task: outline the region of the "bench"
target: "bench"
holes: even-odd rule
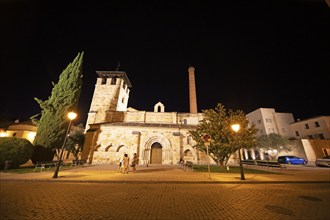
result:
[[[86,160],[72,160],[71,167],[73,166],[78,167],[76,166],[84,165],[86,162]]]
[[[283,164],[277,163],[279,162],[269,161],[257,161],[257,165],[260,166],[275,167],[281,168],[285,168],[287,167]]]
[[[241,162],[242,164],[251,165],[257,165],[257,162],[253,160],[242,160]]]
[[[34,173],[39,167],[41,173],[43,169],[48,169],[48,172],[52,167],[56,167],[58,163],[58,161],[38,161],[35,166]]]
[[[185,171],[188,167],[189,168],[193,170],[193,162],[189,161],[186,161],[184,165]]]

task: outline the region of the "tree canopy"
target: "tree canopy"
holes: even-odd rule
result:
[[[248,148],[254,147],[256,145],[256,141],[255,136],[257,131],[254,126],[249,128],[248,124],[248,120],[242,110],[227,110],[223,105],[219,103],[214,109],[203,110],[204,117],[201,123],[200,122],[195,130],[190,130],[189,132],[196,143],[193,147],[205,153],[207,152],[206,147],[202,138],[203,135],[207,134],[211,136],[211,140],[208,151],[209,151],[209,155],[215,162],[221,166],[226,165],[231,155],[241,148],[241,147]],[[231,125],[234,124],[240,124],[240,130],[236,133],[232,130]]]
[[[83,58],[84,52],[78,54],[72,62],[62,72],[60,76],[57,84],[53,83],[53,88],[50,96],[47,100],[43,101],[37,98],[34,99],[39,103],[42,110],[41,115],[40,121],[38,121],[38,127],[37,132],[34,143],[36,145],[40,145],[45,147],[54,149],[56,148],[60,148],[63,142],[66,131],[68,125],[67,114],[70,111],[75,111],[77,107],[81,91],[82,83],[83,71],[82,73]]]
[[[272,158],[269,159],[274,159],[278,153],[278,152],[282,150],[291,151],[290,142],[288,139],[278,134],[273,133],[269,133],[271,134],[265,135],[265,134],[258,137],[257,140],[257,148],[262,149]]]

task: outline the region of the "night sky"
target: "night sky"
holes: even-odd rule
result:
[[[199,111],[215,107],[220,102],[228,109],[241,110],[248,113],[259,108],[274,108],[278,112],[292,113],[297,120],[322,115],[330,115],[330,8],[324,0],[294,0],[206,1],[123,1],[100,1],[0,0],[0,74],[1,100],[0,115],[16,119],[24,120],[41,111],[34,97],[44,100],[51,96],[52,82],[57,83],[60,74],[79,52],[84,51],[83,86],[79,104],[79,122],[85,123],[90,106],[98,71],[104,70],[109,71],[115,70],[120,61],[120,70],[126,72],[132,84],[128,106],[141,110],[153,111],[153,107],[159,100],[163,103],[167,112],[189,112],[188,66],[193,65],[196,70],[197,102]]]

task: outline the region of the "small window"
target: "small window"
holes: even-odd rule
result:
[[[275,133],[275,132],[274,128],[268,128],[268,133]]]
[[[307,124],[305,124],[305,129],[309,129],[309,125]]]
[[[268,118],[267,118],[264,120],[268,123],[272,123],[272,120]]]
[[[259,125],[260,123],[261,125],[261,120],[260,119],[257,121]]]
[[[193,156],[191,151],[187,149],[187,150],[184,151],[184,156]]]
[[[319,122],[315,121],[317,122],[313,122],[315,123],[315,127],[320,127]]]
[[[123,96],[122,101],[123,105],[124,104],[125,98]]]
[[[106,84],[106,80],[108,80],[106,78],[102,78],[101,84]]]
[[[295,131],[296,136],[299,136],[299,132],[297,131]]]
[[[325,139],[324,135],[321,133],[319,134],[318,135],[320,139]]]
[[[117,81],[117,78],[115,77],[114,76],[111,80],[111,85],[116,85]]]
[[[312,135],[308,135],[309,140],[310,139],[313,139],[313,136]]]
[[[187,144],[191,144],[191,136],[187,136]]]

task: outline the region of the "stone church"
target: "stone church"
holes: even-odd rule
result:
[[[195,129],[200,120],[203,118],[203,114],[197,112],[196,88],[195,83],[195,70],[193,66],[188,68],[190,108],[190,113],[166,112],[164,104],[160,102],[155,103],[153,112],[137,110],[128,106],[131,83],[126,73],[122,71],[95,71],[98,75],[85,129],[85,142],[81,158],[87,160],[87,162],[95,164],[117,164],[119,160],[126,152],[131,159],[136,152],[139,159],[139,164],[177,164],[181,157],[197,164],[203,164],[208,162],[205,154],[196,150],[193,148],[194,142],[189,134],[189,130]]]

